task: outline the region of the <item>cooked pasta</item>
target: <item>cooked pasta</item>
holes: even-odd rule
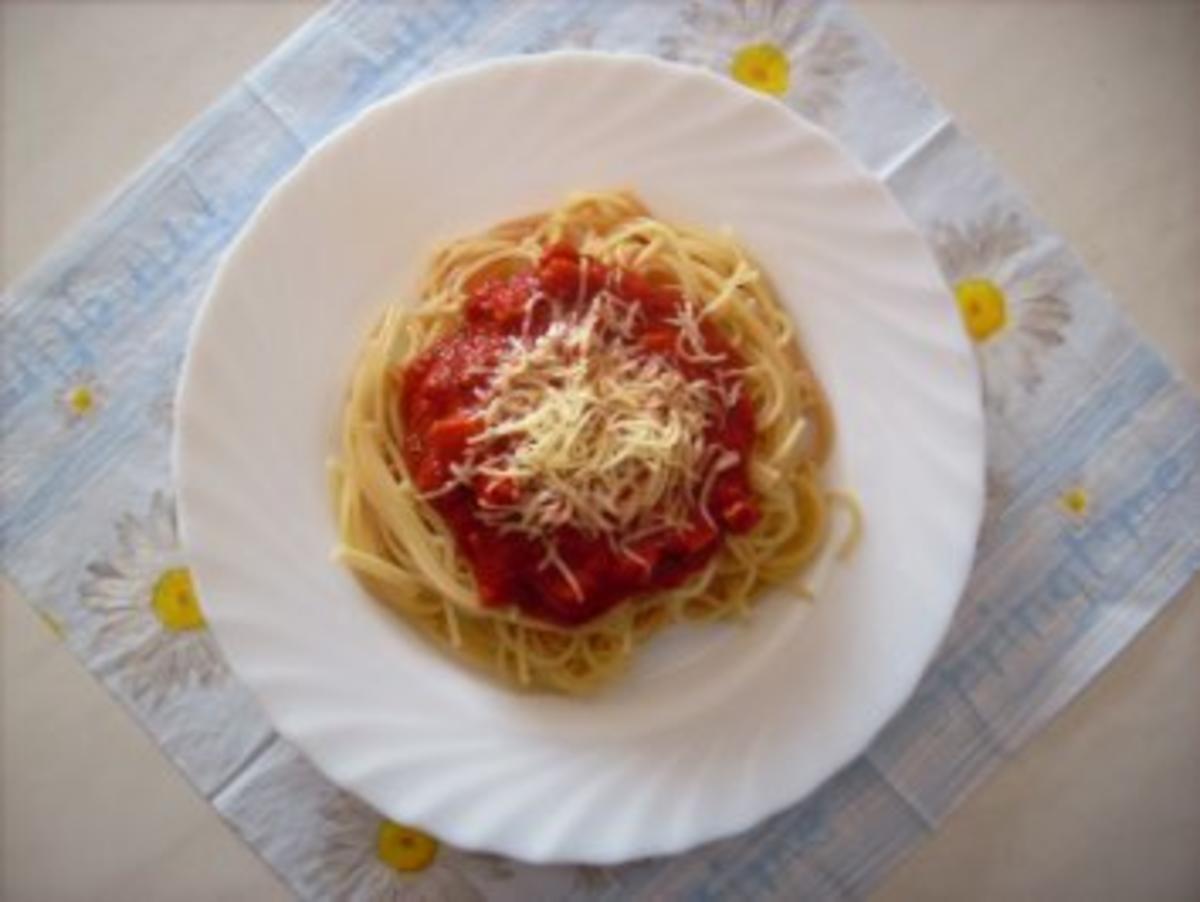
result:
[[[575,693],[592,691],[621,672],[638,645],[669,624],[746,616],[766,585],[798,580],[826,538],[829,495],[820,473],[833,439],[833,421],[823,393],[765,276],[730,237],[658,221],[631,193],[576,194],[555,210],[501,224],[483,234],[450,243],[434,255],[414,303],[390,307],[368,339],[355,368],[344,416],[341,455],[332,468],[340,541],[335,553],[371,591],[437,643],[513,685]]]

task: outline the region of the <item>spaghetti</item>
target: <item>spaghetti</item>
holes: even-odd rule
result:
[[[390,308],[371,335],[357,364],[344,417],[341,460],[332,467],[341,541],[334,553],[379,597],[440,644],[512,684],[575,693],[591,691],[621,672],[636,646],[667,624],[745,616],[761,588],[796,577],[826,539],[828,496],[819,474],[832,442],[832,420],[820,388],[797,345],[791,324],[761,273],[730,238],[660,222],[629,193],[577,194],[552,212],[516,220],[444,247],[432,260],[415,307]]]

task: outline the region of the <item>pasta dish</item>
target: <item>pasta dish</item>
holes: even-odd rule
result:
[[[575,693],[591,691],[620,673],[639,644],[669,624],[746,616],[765,585],[789,581],[802,593],[804,567],[825,542],[831,494],[820,476],[834,433],[825,397],[765,276],[730,237],[659,221],[629,192],[577,194],[550,212],[511,221],[441,248],[429,264],[416,304],[397,304],[383,314],[357,362],[344,415],[341,455],[332,472],[340,538],[335,554],[380,598],[441,645],[513,685]]]

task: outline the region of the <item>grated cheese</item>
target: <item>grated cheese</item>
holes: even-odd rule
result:
[[[528,327],[509,341],[488,385],[479,392],[482,430],[469,440],[465,462],[453,468],[450,483],[435,491],[466,484],[478,476],[511,480],[516,490],[514,500],[484,505],[479,515],[504,532],[519,534],[544,546],[543,566],[558,568],[575,594],[581,596],[580,585],[548,537],[567,524],[589,537],[605,537],[633,560],[640,560],[629,547],[635,540],[686,527],[698,506],[702,513],[717,475],[737,462],[737,455],[706,445],[705,430],[737,400],[737,383],[691,380],[659,355],[645,353],[633,340],[641,309],[602,289],[581,314],[556,317],[542,335],[530,336]],[[708,351],[691,305],[684,305],[676,319],[687,360],[723,361],[724,357]]]

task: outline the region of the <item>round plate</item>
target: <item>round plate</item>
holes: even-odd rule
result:
[[[710,73],[639,57],[572,52],[497,61],[439,78],[378,105],[321,145],[271,194],[227,257],[194,329],[180,393],[175,455],[182,531],[208,621],[237,674],[257,693],[277,727],[333,779],[393,819],[418,825],[455,844],[536,861],[610,862],[678,850],[741,830],[803,797],[862,749],[908,696],[942,636],[968,574],[982,508],[983,434],[977,371],[957,314],[922,240],[884,189],[825,134],[778,105]],[[587,700],[519,695],[492,684],[423,642],[329,557],[337,538],[326,478],[352,362],[383,305],[408,298],[434,245],[552,205],[572,190],[632,187],[663,220],[731,228],[772,278],[829,393],[840,431],[830,480],[857,493],[865,514],[865,538],[851,559],[835,567],[813,606],[780,593],[764,599],[747,624],[672,629],[640,651],[632,671],[608,692]]]

